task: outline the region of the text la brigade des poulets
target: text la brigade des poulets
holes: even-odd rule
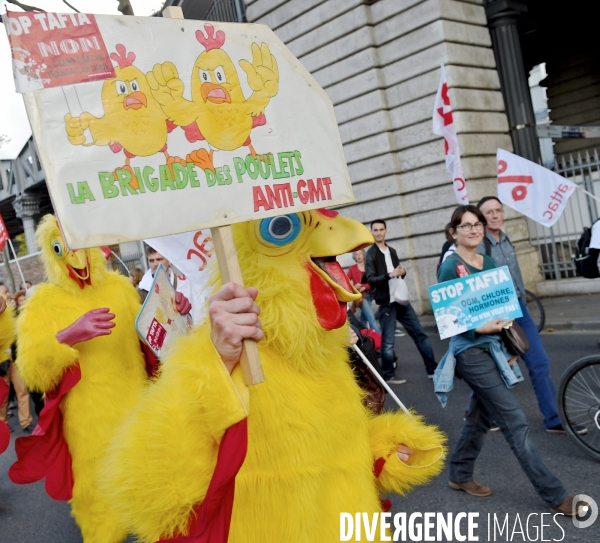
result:
[[[507,305],[513,290],[511,278],[503,269],[495,269],[486,272],[463,278],[463,281],[441,287],[431,291],[431,298],[434,303],[461,298],[460,303],[463,307],[468,309],[473,321],[488,319],[517,309],[511,305]],[[498,286],[495,290],[488,291],[490,286]],[[477,291],[486,290],[483,294],[477,296]],[[479,313],[486,309],[490,310],[483,313]],[[468,290],[465,292],[465,285]]]
[[[232,167],[226,165],[210,170],[204,170],[205,184],[207,188],[232,185],[234,180],[238,183],[260,179],[282,180],[280,182],[261,186],[257,185],[253,186],[253,196],[254,212],[279,208],[293,207],[297,203],[303,204],[332,200],[330,177],[321,177],[310,179],[303,178],[304,170],[300,151],[293,151],[254,157],[250,155],[244,158],[234,157]],[[174,163],[170,166],[160,165],[157,172],[152,166],[133,167],[133,171],[137,180],[137,188],[131,185],[134,179],[130,171],[120,168],[114,172],[98,172],[98,179],[103,199],[109,199],[124,196],[143,194],[149,192],[196,189],[201,187],[198,171],[193,163],[182,164]],[[95,201],[96,197],[87,181],[80,181],[75,185],[68,182],[66,186],[71,203],[78,204]],[[290,182],[284,180],[295,177],[301,178]]]

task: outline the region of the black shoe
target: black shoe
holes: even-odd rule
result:
[[[34,429],[34,426],[31,424],[29,424],[29,425],[24,428],[23,427],[23,432],[27,433],[31,433]]]
[[[557,425],[546,429],[547,432],[553,434],[565,434],[566,432],[562,424]],[[578,425],[573,427],[573,430],[579,435],[584,435],[588,433],[588,428]]]

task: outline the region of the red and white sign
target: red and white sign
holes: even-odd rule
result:
[[[2,251],[9,240],[9,236],[8,231],[1,215],[0,216],[0,251]]]
[[[178,268],[185,276],[186,290],[180,289],[183,280],[178,277],[178,290],[182,291],[192,304],[192,314],[194,322],[198,323],[206,316],[205,303],[209,295],[208,282],[210,274],[208,263],[215,258],[210,228],[197,231],[144,240],[146,243],[157,251]]]
[[[11,47],[16,90],[21,93],[37,89],[106,79],[115,77],[115,71],[94,16],[90,14],[76,13],[22,12],[12,12],[8,11],[4,19]]]
[[[528,160],[504,150],[498,148],[497,155],[498,179],[498,197],[502,203],[516,210],[542,225],[549,227],[555,224],[560,217],[570,197],[578,186],[548,169]]]
[[[158,351],[162,349],[167,333],[166,329],[160,324],[156,318],[154,318],[151,324],[147,334],[146,339],[149,345],[153,350]]]
[[[452,177],[454,190],[457,200],[460,205],[465,205],[469,203],[466,185],[460,158],[460,153],[456,129],[453,119],[452,111],[446,78],[444,65],[442,63],[441,70],[441,76],[440,83],[435,100],[433,112],[433,133],[444,137],[445,147],[445,155],[446,167]]]

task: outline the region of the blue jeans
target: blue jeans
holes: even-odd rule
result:
[[[388,305],[383,305],[379,306],[379,316],[382,332],[382,345],[381,349],[382,369],[382,375],[384,379],[388,380],[394,377],[394,370],[393,366],[396,319],[400,322],[414,342],[422,357],[428,374],[433,374],[437,365],[435,361],[431,343],[427,335],[425,334],[416,314],[410,303],[406,306],[395,303]]]
[[[545,351],[536,325],[529,312],[525,302],[519,301],[523,314],[522,318],[515,319],[525,333],[530,343],[530,350],[521,356],[527,367],[533,388],[538,402],[539,408],[544,417],[544,424],[547,429],[561,423],[557,412],[556,395],[555,387],[550,377],[549,370],[550,363],[547,355]]]
[[[545,465],[536,447],[529,434],[530,430],[529,425],[521,408],[513,393],[505,385],[494,361],[488,351],[478,348],[470,348],[456,356],[457,370],[466,383],[471,387],[473,394],[460,437],[450,459],[450,479],[457,483],[466,483],[472,481],[475,462],[483,446],[485,436],[493,420],[497,423],[525,473],[541,498],[551,507],[559,506],[569,495],[559,480]]]
[[[369,291],[367,291],[362,304],[360,307],[361,314],[360,315],[360,323],[365,327],[368,322],[370,328],[374,330],[379,333],[381,333],[381,329],[373,313],[371,305],[372,301],[371,295]]]

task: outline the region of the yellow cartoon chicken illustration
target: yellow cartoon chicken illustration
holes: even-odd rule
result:
[[[74,117],[69,113],[65,115],[66,130],[70,144],[76,145],[87,145],[109,146],[114,153],[124,152],[126,159],[125,165],[120,169],[129,171],[132,177],[130,184],[134,188],[138,189],[138,181],[130,164],[131,157],[140,156],[146,157],[163,152],[169,166],[174,162],[182,162],[176,157],[171,157],[167,152],[167,135],[176,127],[167,118],[160,105],[154,98],[143,72],[132,64],[137,56],[131,52],[127,53],[125,48],[121,43],[116,46],[117,53],[112,53],[111,57],[118,65],[115,69],[116,77],[103,82],[101,98],[105,114],[100,119],[85,111],[78,117]],[[86,143],[85,130],[89,128],[93,143]]]
[[[251,143],[250,134],[253,128],[266,124],[264,111],[271,98],[278,93],[279,75],[277,63],[267,44],[252,43],[252,63],[246,60],[240,60],[239,65],[247,73],[248,83],[253,92],[249,99],[245,98],[234,63],[222,47],[225,41],[225,33],[220,30],[215,33],[214,27],[208,22],[205,26],[206,35],[199,29],[195,36],[206,49],[196,60],[191,77],[191,102],[183,97],[184,85],[175,66],[170,62],[155,65],[152,72],[147,73],[147,80],[155,98],[161,105],[169,120],[183,129],[189,142],[205,140],[209,144],[210,152],[203,148],[193,151],[186,159],[204,169],[214,170],[213,159],[213,149],[232,151],[246,145],[254,159],[258,156]]]

